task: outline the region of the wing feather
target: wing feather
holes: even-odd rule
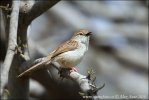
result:
[[[78,45],[78,42],[73,40],[69,40],[71,41],[66,41],[64,44],[60,45],[54,53],[53,52],[52,58],[54,58],[54,57],[59,55],[65,52],[70,51],[76,49],[77,49]]]

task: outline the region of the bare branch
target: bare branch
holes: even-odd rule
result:
[[[9,30],[10,28],[9,33],[9,39],[7,52],[4,62],[4,64],[1,71],[2,71],[1,78],[2,78],[1,81],[1,95],[2,93],[2,92],[6,83],[8,82],[8,73],[13,59],[15,52],[15,51],[17,44],[17,32],[18,22],[19,10],[19,6],[20,2],[18,1],[13,1],[12,7],[13,7],[10,20],[10,25]]]
[[[91,88],[89,82],[89,81],[86,76],[82,75],[77,72],[71,72],[69,76],[79,84],[82,91],[86,93],[87,91],[91,90]]]
[[[28,13],[32,8],[35,3],[35,0],[22,0],[20,4],[20,12],[24,13]]]
[[[20,12],[26,13],[26,14],[28,17],[28,22],[27,20],[28,26],[30,24],[32,20],[39,16],[43,13],[45,12],[54,5],[61,0],[54,0],[44,1],[40,1],[36,0],[38,1],[34,0],[31,1],[29,0],[26,1],[21,1],[20,10]]]
[[[28,99],[29,95],[29,82],[28,78],[26,78],[22,80],[18,79],[16,76],[18,75],[19,71],[19,67],[27,61],[25,60],[23,55],[27,56],[25,54],[26,49],[28,49],[27,46],[27,29],[32,20],[35,18],[34,13],[32,13],[32,9],[35,9],[33,7],[30,7],[31,9],[28,13],[20,13],[19,15],[19,19],[18,36],[18,46],[20,49],[18,53],[17,51],[17,54],[13,60],[14,63],[12,63],[11,68],[9,72],[9,80],[8,84],[9,90],[11,94],[9,98],[12,99]],[[44,5],[41,5],[41,9],[43,7],[44,9]],[[40,10],[38,10],[38,7],[36,10],[40,12]],[[49,9],[52,6],[48,6]],[[32,17],[33,18],[31,21],[30,18]],[[43,12],[45,11],[41,12],[41,15]],[[24,92],[19,92],[22,91]],[[44,3],[46,3],[45,1]],[[34,16],[34,17],[33,17],[31,16]]]
[[[48,1],[36,1],[36,2],[32,8],[29,13],[29,16],[32,15],[29,19],[30,22],[34,19],[39,16],[50,8],[58,2],[61,0],[50,0]]]
[[[60,71],[60,76],[64,78],[71,79],[77,83],[82,91],[84,95],[91,96],[97,95],[98,90],[102,89],[104,86],[106,84],[103,84],[103,86],[99,87],[96,86],[95,82],[94,82],[96,78],[91,79],[91,78],[94,73],[90,72],[92,73],[88,73],[88,75],[86,76],[80,74],[80,73],[73,71],[71,71],[67,69],[62,69],[64,68],[60,69],[59,66],[53,66]]]
[[[28,82],[28,78],[24,80],[18,80],[16,77],[18,73],[18,70],[22,63],[25,62],[24,57],[23,59],[21,55],[24,55],[26,49],[28,49],[23,45],[27,45],[27,28],[31,21],[47,10],[47,9],[51,7],[56,3],[59,1],[38,1],[36,3],[38,4],[34,4],[34,2],[29,0],[27,1],[13,1],[12,7],[12,11],[10,19],[9,40],[7,54],[4,63],[4,65],[1,70],[2,71],[1,92],[2,94],[3,89],[7,82],[8,82],[8,86],[10,94],[10,98],[28,99],[28,89],[29,91]],[[20,2],[22,3],[23,2],[27,8],[27,12],[19,14],[20,4]],[[9,74],[9,83],[8,80],[8,72]],[[20,48],[19,52],[18,53],[18,48]],[[28,4],[31,2],[32,2],[32,4]],[[17,41],[17,40],[21,40],[22,41]],[[19,26],[18,24],[19,21]],[[24,92],[19,92],[22,91]],[[18,31],[18,35],[17,33]]]

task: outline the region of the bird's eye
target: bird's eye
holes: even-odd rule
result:
[[[83,35],[82,31],[81,33],[80,31],[79,35]]]

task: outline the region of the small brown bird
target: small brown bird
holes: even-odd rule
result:
[[[19,75],[18,77],[23,77],[21,76],[27,75],[31,72],[32,72],[37,69],[43,66],[44,65],[45,65],[56,62],[63,68],[68,68],[74,70],[76,65],[80,63],[85,53],[88,49],[89,43],[89,38],[91,34],[91,32],[89,32],[89,31],[85,29],[82,29],[78,31],[79,32],[74,33],[73,37],[69,40],[62,44],[60,46],[47,56],[39,59],[35,62],[40,62],[36,64],[31,67]]]

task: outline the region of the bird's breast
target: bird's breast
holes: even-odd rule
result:
[[[61,59],[61,58],[66,61],[66,62],[71,64],[75,66],[80,63],[86,51],[86,47],[84,46],[79,45],[81,46],[76,49],[71,51],[68,51],[59,55],[60,60],[59,58],[60,61]]]

